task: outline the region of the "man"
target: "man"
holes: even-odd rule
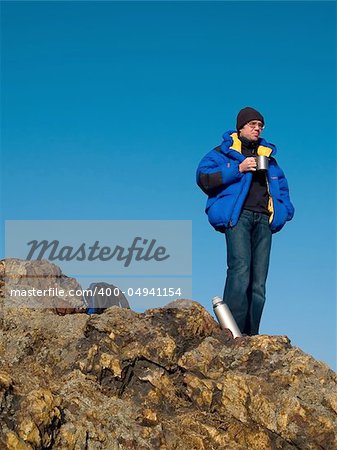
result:
[[[265,122],[263,116],[256,110],[247,106],[237,114],[236,130],[229,131],[224,134],[222,144],[209,152],[201,161],[197,170],[197,184],[208,196],[206,211],[210,223],[218,231],[225,233],[227,249],[227,275],[224,292],[224,301],[229,307],[242,333],[248,335],[258,334],[260,322],[265,301],[265,287],[268,271],[272,234],[277,232],[294,216],[294,208],[289,197],[288,184],[283,172],[275,160],[276,147],[261,137]],[[263,155],[269,157],[269,167],[267,171],[257,170],[256,155]]]

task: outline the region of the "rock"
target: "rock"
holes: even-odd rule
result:
[[[267,450],[274,449],[333,450],[337,448],[337,376],[329,367],[294,347],[286,336],[258,336],[233,339],[230,333],[224,333],[206,310],[199,304],[190,300],[179,300],[163,307],[139,313],[113,306],[100,315],[89,316],[82,314],[59,316],[47,309],[3,308],[0,348],[1,367],[0,376],[0,416],[2,425],[0,433],[0,449],[141,449],[190,449]]]
[[[6,308],[16,308],[51,309],[62,314],[73,312],[84,307],[82,295],[76,294],[76,291],[81,291],[81,287],[75,279],[65,276],[57,266],[45,260],[28,261],[13,258],[0,261],[0,275],[1,281],[0,285],[3,296],[6,300]],[[39,295],[38,291],[45,292],[47,295]],[[27,294],[25,295],[17,295],[18,292]]]

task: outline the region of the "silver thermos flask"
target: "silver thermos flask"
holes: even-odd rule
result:
[[[243,337],[232,314],[229,308],[220,297],[217,296],[212,299],[213,309],[215,314],[222,329],[229,329],[233,335],[234,338],[239,337]]]

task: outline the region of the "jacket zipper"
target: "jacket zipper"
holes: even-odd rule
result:
[[[274,209],[273,200],[272,196],[270,192],[269,183],[267,173],[265,174],[266,180],[266,182],[269,199],[268,204],[268,210],[270,210],[269,207],[269,203],[270,205],[272,210],[271,213],[269,220],[269,223],[273,223],[272,222],[274,215]]]
[[[242,185],[240,192],[238,195],[233,207],[230,217],[229,223],[230,227],[233,227],[232,216],[235,209],[237,203],[242,193],[244,185]]]

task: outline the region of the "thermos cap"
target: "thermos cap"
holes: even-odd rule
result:
[[[223,302],[223,301],[219,296],[215,296],[214,298],[213,296],[212,303],[213,307],[214,307]]]

